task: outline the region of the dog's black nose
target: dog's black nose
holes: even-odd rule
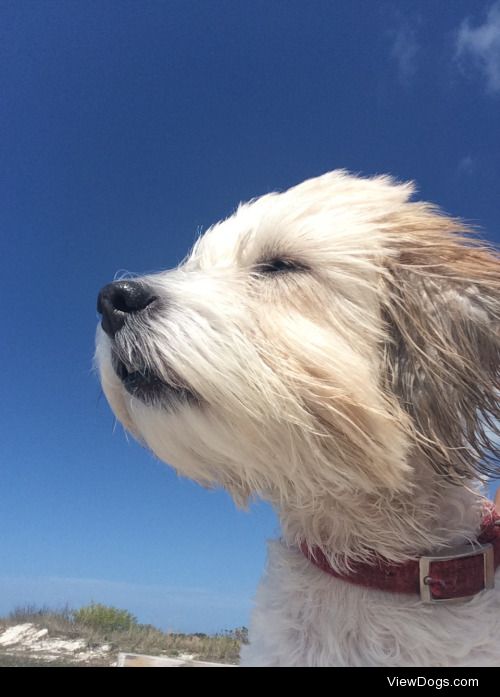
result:
[[[129,280],[125,280],[111,283],[103,287],[98,295],[97,306],[97,310],[102,316],[101,327],[112,339],[118,331],[122,328],[128,315],[140,312],[156,300],[156,297],[148,286],[138,281]]]

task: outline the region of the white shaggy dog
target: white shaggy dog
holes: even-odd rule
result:
[[[483,525],[482,547],[477,540],[486,508],[477,482],[492,469],[498,443],[500,316],[500,268],[497,253],[470,237],[464,225],[428,204],[409,201],[413,187],[382,176],[366,180],[336,170],[280,193],[273,193],[239,206],[234,215],[207,230],[178,269],[107,285],[100,293],[98,307],[103,316],[97,339],[97,360],[104,392],[121,423],[160,458],[200,484],[224,487],[241,506],[254,494],[272,503],[281,518],[283,538],[270,544],[267,573],[260,588],[243,663],[268,666],[467,665],[500,665],[500,587],[480,591],[492,583],[494,561],[500,563],[500,529],[492,516]],[[468,542],[467,556],[447,568],[435,560],[425,572],[419,557],[446,553],[456,558]],[[480,564],[480,588],[466,584]],[[428,600],[459,595],[461,601],[432,603]],[[414,592],[403,583],[412,568]]]

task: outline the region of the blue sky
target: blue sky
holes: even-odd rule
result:
[[[199,230],[229,213],[238,202],[338,167],[366,174],[385,172],[417,181],[421,196],[481,226],[489,239],[500,241],[500,2],[431,1],[292,0],[46,1],[0,0],[0,283],[4,327],[0,344],[2,374],[0,408],[0,614],[23,602],[82,605],[92,599],[129,608],[144,622],[187,631],[214,631],[247,623],[251,598],[265,562],[265,540],[279,532],[274,514],[262,502],[243,514],[223,492],[208,492],[175,475],[117,429],[91,368],[96,321],[95,300],[98,289],[120,271],[150,271],[173,266],[184,256]]]

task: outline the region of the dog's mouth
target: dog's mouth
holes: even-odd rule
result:
[[[177,379],[168,382],[157,375],[149,369],[144,367],[131,369],[113,352],[112,357],[112,363],[116,374],[129,394],[140,400],[145,404],[153,406],[170,406],[175,402],[183,401],[200,402],[199,397],[189,388]]]

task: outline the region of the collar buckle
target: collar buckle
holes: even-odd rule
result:
[[[480,591],[494,588],[495,583],[494,578],[495,573],[494,556],[494,548],[492,544],[487,543],[474,547],[467,545],[453,549],[449,553],[436,556],[424,556],[419,558],[419,573],[420,597],[423,602],[430,603],[450,603],[468,600],[474,597]],[[469,557],[481,556],[483,557],[483,587],[473,594],[465,596],[446,598],[438,598],[432,595],[432,587],[431,564]]]

